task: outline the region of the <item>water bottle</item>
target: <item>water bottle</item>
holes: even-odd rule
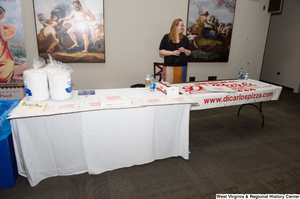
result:
[[[248,80],[248,73],[246,73],[244,77],[244,80]]]
[[[145,79],[145,89],[148,89],[149,91],[150,87],[150,78],[148,73]]]
[[[150,90],[151,92],[155,91],[155,81],[153,73],[151,76],[150,83]]]
[[[243,78],[243,68],[241,68],[239,72],[238,79],[238,80],[242,80]]]

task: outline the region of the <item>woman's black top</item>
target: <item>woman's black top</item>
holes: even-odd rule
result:
[[[178,42],[180,43],[174,43],[169,39],[168,34],[166,34],[161,41],[159,48],[159,50],[166,50],[171,51],[178,50],[178,48],[183,47],[188,50],[191,50],[188,38],[185,36]],[[164,66],[187,66],[187,56],[184,54],[186,53],[181,52],[179,56],[172,55],[164,57]]]

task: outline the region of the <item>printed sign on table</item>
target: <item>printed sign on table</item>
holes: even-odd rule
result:
[[[203,86],[206,91],[207,89],[207,91],[216,93],[217,92],[224,93],[228,93],[228,92],[232,93],[237,92],[231,88],[224,86]]]
[[[100,106],[100,102],[98,98],[96,99],[88,99],[84,101],[80,101],[80,106],[78,107],[82,110],[89,110],[98,109],[102,108]]]
[[[140,97],[129,97],[129,98],[131,101],[131,107],[138,107],[145,106],[145,105],[141,99]]]
[[[248,81],[241,80],[243,81],[237,80],[219,81],[207,82],[203,82],[184,84],[178,84],[175,86],[179,87],[181,93],[187,95],[202,94],[212,92],[222,92],[222,89],[223,90],[227,92],[241,92],[256,91],[256,89],[270,87],[271,85],[266,83],[254,80],[246,80]]]
[[[222,81],[204,82],[195,83],[195,85],[201,86],[220,87],[227,87],[238,92],[256,91],[256,89],[265,87],[269,87],[272,85],[261,82],[248,79],[250,80],[234,80]]]
[[[25,101],[21,100],[19,104],[16,108],[16,110],[24,111],[35,112],[43,112],[46,107],[48,107],[46,103],[44,102]]]
[[[147,97],[141,98],[142,102],[146,105],[159,105],[170,104],[171,102],[164,96],[152,96],[154,97],[150,96],[152,97]]]
[[[197,104],[197,102],[195,100],[188,96],[183,95],[179,95],[177,96],[167,96],[167,99],[170,100],[171,103],[178,104],[184,103],[193,104]]]
[[[205,90],[203,86],[197,85],[193,83],[189,84],[185,84],[175,85],[175,86],[179,87],[179,92],[185,95],[199,94],[204,93],[210,93],[206,90]]]
[[[68,102],[64,103],[57,103],[53,104],[53,107],[52,108],[55,113],[73,112],[75,112],[79,110],[79,102]]]
[[[127,107],[131,106],[131,101],[128,96],[124,95],[111,95],[107,96],[100,96],[100,105],[102,108],[117,107]]]

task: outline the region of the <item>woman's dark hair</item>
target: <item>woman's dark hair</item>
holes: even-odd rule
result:
[[[6,11],[5,10],[1,5],[0,7],[0,14],[2,14]]]

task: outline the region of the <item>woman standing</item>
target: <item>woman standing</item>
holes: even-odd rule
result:
[[[5,13],[5,10],[0,5],[0,83],[10,83],[12,80],[14,69],[14,61],[9,49],[8,42],[8,40],[12,39],[16,34],[16,32],[15,28],[9,25],[3,24],[2,25],[1,21],[4,17]]]
[[[175,19],[172,24],[169,34],[164,35],[163,39],[161,41],[159,49],[159,53],[164,56],[164,66],[162,74],[162,80],[171,83],[175,83],[186,82],[187,72],[187,58],[191,53],[189,41],[187,37],[183,35],[183,31],[184,27],[183,21],[180,19]]]

